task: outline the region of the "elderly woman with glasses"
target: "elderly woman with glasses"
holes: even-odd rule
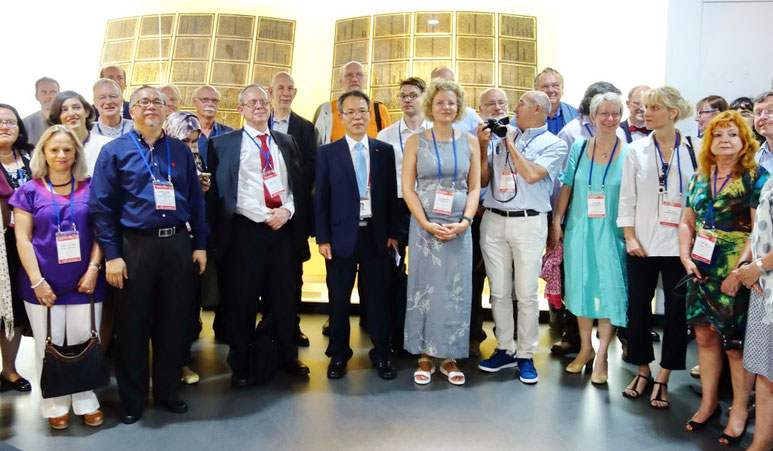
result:
[[[720,113],[729,109],[727,101],[723,97],[716,95],[711,95],[699,100],[696,104],[696,114],[695,119],[698,125],[699,132],[698,136],[703,138],[705,129],[711,120]]]

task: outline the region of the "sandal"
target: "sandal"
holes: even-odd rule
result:
[[[460,371],[456,370],[448,371],[445,367],[446,364],[451,363],[455,365],[456,361],[453,359],[445,359],[441,361],[440,372],[448,378],[448,382],[454,385],[460,386],[465,384],[465,378],[464,374]]]
[[[418,360],[420,364],[426,362],[430,363],[431,367],[429,371],[422,370],[420,368],[414,372],[414,381],[416,384],[423,385],[429,384],[431,381],[431,376],[436,372],[436,368],[431,358],[422,357]]]
[[[655,381],[653,381],[653,393],[657,387],[657,394],[650,401],[650,405],[653,409],[664,410],[668,409],[670,406],[670,402],[662,397],[662,395],[667,388],[667,383]],[[664,405],[656,405],[652,403],[659,402],[666,404]]]
[[[653,383],[653,379],[651,375],[647,376],[641,374],[637,374],[637,375],[630,385],[630,387],[626,387],[626,389],[622,392],[623,396],[629,399],[635,399],[640,398],[642,394],[637,389],[640,379],[645,379],[647,382],[642,392],[651,384]],[[625,390],[629,390],[635,394],[630,394]]]

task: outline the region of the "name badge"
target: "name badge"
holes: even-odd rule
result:
[[[56,232],[56,244],[59,264],[61,264],[81,261],[81,251],[78,232],[73,230],[74,231],[60,232]]]
[[[604,218],[606,215],[605,200],[605,196],[603,192],[589,192],[587,196],[587,201],[588,217],[597,218]]]
[[[659,217],[660,219],[659,223],[666,226],[677,227],[680,221],[682,212],[682,204],[676,202],[662,201],[660,207]]]
[[[367,197],[360,198],[360,219],[363,219],[372,217],[371,200],[369,196],[369,191]]]
[[[516,181],[515,177],[516,173],[511,171],[504,171],[501,175],[499,186],[499,192],[515,192],[516,188]]]
[[[281,183],[281,179],[275,171],[271,170],[263,171],[263,178],[265,189],[267,190],[270,197],[276,197],[285,191]]]
[[[433,208],[433,212],[446,215],[450,215],[453,205],[454,195],[453,191],[446,191],[439,189],[436,192],[435,200]]]
[[[711,264],[714,249],[716,244],[716,238],[715,238],[703,233],[698,233],[693,246],[692,254],[692,258],[698,260],[707,264]]]
[[[175,195],[174,188],[171,182],[156,181],[153,185],[154,195],[156,203],[156,210],[176,210]]]

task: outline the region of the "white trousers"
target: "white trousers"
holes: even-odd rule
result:
[[[496,327],[497,349],[503,349],[519,358],[532,358],[538,347],[539,333],[538,277],[541,271],[542,258],[547,236],[547,215],[543,213],[537,216],[523,217],[504,217],[487,210],[482,217],[480,243],[491,293],[492,314]],[[512,299],[513,285],[517,302],[518,313],[517,348],[514,339],[513,304]]]
[[[51,310],[51,332],[53,344],[62,345],[66,336],[69,344],[75,344],[84,342],[89,338],[91,329],[89,304],[77,305],[54,305]],[[81,415],[91,413],[99,409],[99,403],[94,391],[86,391],[69,395],[41,400],[41,413],[44,418],[54,418],[69,413],[71,404],[75,415]],[[38,304],[32,304],[25,301],[24,303],[29,319],[35,341],[36,361],[38,381],[40,380],[45,349],[47,316],[45,306]],[[102,308],[102,303],[95,303],[96,326],[99,327]]]

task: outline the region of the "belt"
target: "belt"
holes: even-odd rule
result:
[[[522,217],[537,216],[541,214],[540,212],[530,209],[526,210],[514,211],[505,211],[494,208],[486,208],[490,211],[501,216],[506,217]]]
[[[177,233],[183,232],[187,232],[187,227],[184,223],[179,225],[165,228],[143,229],[125,228],[124,230],[143,236],[152,236],[162,238],[172,237]]]

